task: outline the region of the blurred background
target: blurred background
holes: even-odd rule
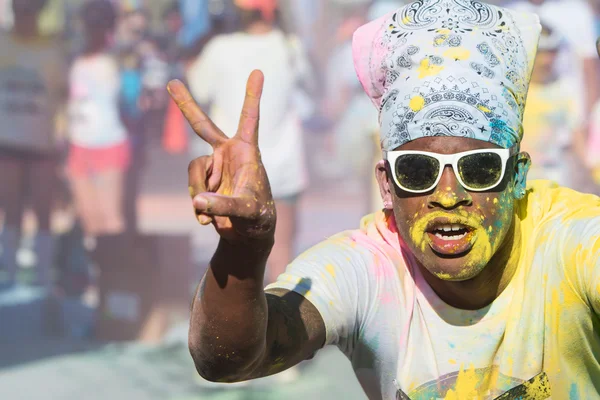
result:
[[[191,159],[211,152],[190,129],[166,93],[166,83],[175,77],[187,83],[196,99],[228,136],[234,134],[247,76],[253,68],[264,69],[266,78],[261,125],[260,145],[278,209],[276,245],[269,261],[266,283],[273,280],[297,254],[336,232],[357,227],[360,217],[381,207],[373,172],[378,159],[377,114],[355,76],[351,52],[352,32],[359,26],[400,7],[404,1],[331,0],[0,0],[0,349],[0,399],[286,399],[365,398],[346,359],[336,349],[325,349],[312,361],[268,379],[233,385],[210,384],[197,376],[187,349],[188,314],[193,292],[219,240],[211,227],[201,227],[194,219],[188,192],[186,167]],[[532,178],[548,178],[580,191],[598,193],[600,182],[600,87],[596,43],[600,28],[600,0],[519,0],[492,3],[539,13],[544,28],[527,105],[523,148],[533,156]]]

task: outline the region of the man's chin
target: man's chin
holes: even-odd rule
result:
[[[461,282],[470,280],[476,277],[482,272],[485,267],[485,263],[475,263],[470,262],[468,253],[461,256],[457,255],[451,257],[449,256],[439,256],[434,253],[429,257],[427,257],[422,263],[426,270],[432,275],[441,280],[449,282]]]

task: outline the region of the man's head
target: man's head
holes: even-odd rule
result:
[[[109,0],[90,0],[83,6],[81,16],[86,38],[87,44],[86,48],[87,52],[94,52],[99,51],[108,45],[115,28],[117,17],[117,11]]]
[[[267,23],[269,24],[274,22],[277,16],[278,2],[277,0],[235,0],[234,3],[238,10],[241,24],[244,29],[246,29],[250,26],[257,23]]]
[[[456,3],[446,9],[433,0],[425,0],[410,4],[359,29],[354,36],[354,58],[359,78],[367,93],[380,110],[381,142],[385,160],[377,166],[377,175],[386,208],[394,213],[400,235],[423,266],[438,278],[449,281],[464,281],[475,277],[482,271],[502,246],[513,226],[515,202],[525,196],[526,175],[530,164],[529,155],[518,152],[523,133],[522,118],[540,27],[537,17],[526,14],[514,14],[507,10],[481,3]]]
[[[524,197],[527,170],[530,162],[527,154],[514,154],[491,143],[471,138],[449,137],[424,137],[404,144],[398,149],[403,153],[395,160],[390,151],[388,161],[379,163],[376,171],[384,204],[393,212],[399,233],[420,263],[432,274],[443,280],[456,281],[467,280],[479,275],[503,244],[513,224],[515,200]],[[436,155],[456,155],[456,169],[451,165],[443,166],[431,156]],[[426,191],[422,193],[412,193],[402,188],[404,185],[410,190]],[[433,189],[427,190],[435,180],[439,180]],[[466,154],[460,159],[461,152]]]
[[[18,28],[20,24],[37,24],[38,18],[40,14],[45,7],[48,0],[12,0],[12,6],[14,17],[16,27]]]
[[[543,25],[538,51],[536,58],[532,77],[532,81],[538,83],[544,83],[552,79],[556,70],[556,63],[562,44],[562,38],[558,32],[547,25]]]

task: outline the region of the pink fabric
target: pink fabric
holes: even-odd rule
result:
[[[384,23],[396,12],[394,11],[371,22],[361,27],[354,33],[353,40],[353,53],[355,69],[362,86],[377,108],[379,109],[381,104],[384,89],[385,75],[384,71],[371,68],[372,65],[381,65],[383,61],[391,49],[375,39],[383,37],[383,33],[385,29]]]
[[[275,17],[275,12],[277,8],[278,4],[278,0],[235,0],[235,5],[240,8],[246,10],[257,10],[261,11],[264,19],[268,21],[273,21]]]
[[[408,336],[416,302],[416,284],[414,279],[415,275],[416,261],[410,251],[402,240],[399,234],[393,213],[386,211],[380,211],[375,214],[365,217],[361,222],[361,229],[353,235],[353,239],[358,245],[366,247],[375,255],[373,268],[376,275],[380,271],[387,271],[390,261],[399,269],[398,274],[405,279],[401,279],[404,293],[408,301],[406,310],[408,314],[407,321],[400,339],[401,343],[408,343]]]

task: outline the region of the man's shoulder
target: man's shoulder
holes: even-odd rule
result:
[[[535,226],[542,223],[555,222],[560,226],[566,227],[572,223],[583,220],[600,222],[600,197],[595,195],[582,193],[569,188],[560,186],[554,182],[543,180],[537,180],[530,183],[528,187],[528,194],[524,199],[519,202],[517,209],[522,220],[529,221]]]

